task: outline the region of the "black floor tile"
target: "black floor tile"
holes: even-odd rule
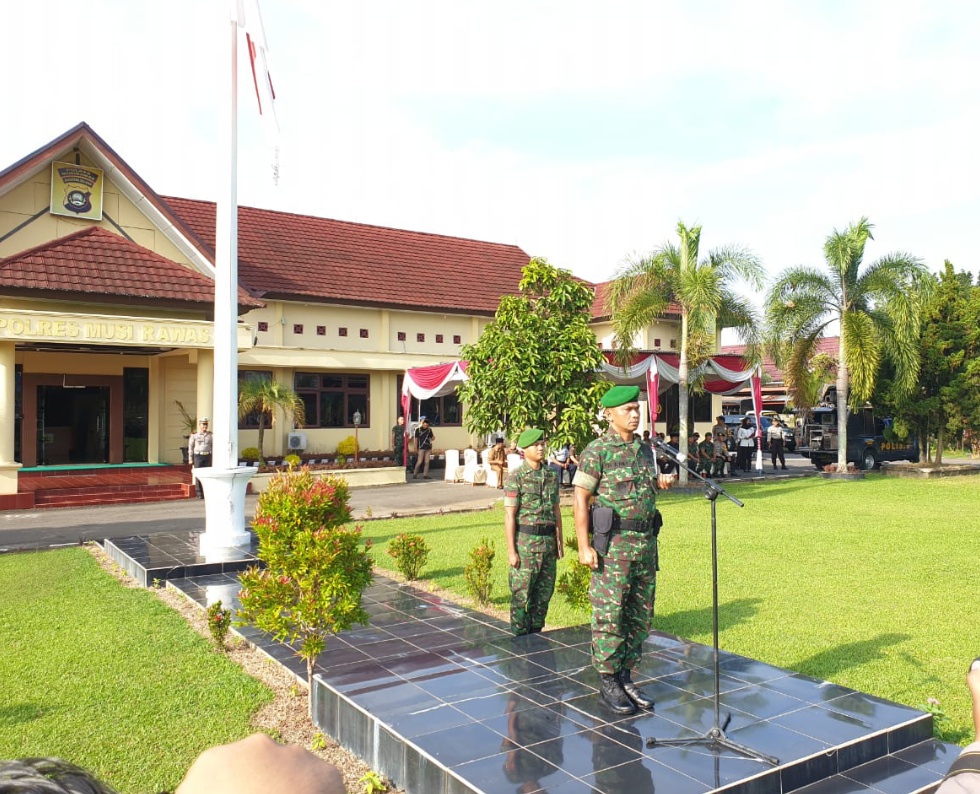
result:
[[[397,772],[397,785],[420,791],[456,794],[473,791],[646,792],[703,792],[722,785],[730,794],[767,794],[782,788],[813,794],[884,793],[913,790],[938,780],[959,750],[937,742],[927,742],[928,716],[910,708],[724,651],[719,652],[722,727],[732,741],[780,759],[779,769],[706,741],[714,724],[714,649],[660,632],[652,632],[634,678],[656,701],[656,710],[625,717],[608,713],[597,696],[598,677],[590,662],[591,631],[584,625],[513,638],[506,622],[468,609],[408,585],[377,577],[362,601],[372,621],[329,639],[316,667],[317,723],[353,751]],[[111,553],[120,555],[121,564],[151,577],[156,569],[182,573],[170,582],[203,606],[220,598],[225,605],[237,604],[238,573],[228,568],[248,561],[199,556],[197,535],[176,535],[148,542],[139,538],[123,539]],[[244,626],[238,631],[298,676],[305,678],[305,662],[263,633]],[[681,747],[644,744],[650,737],[660,741],[678,738],[699,740]],[[886,751],[899,754],[884,759],[874,757]],[[137,563],[164,566],[143,570]]]

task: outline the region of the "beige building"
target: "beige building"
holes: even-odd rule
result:
[[[84,122],[0,173],[0,507],[12,506],[20,468],[181,462],[187,431],[181,408],[193,418],[211,414],[213,386],[214,203],[159,196]],[[504,294],[515,292],[528,255],[518,247],[242,207],[239,211],[239,379],[268,376],[292,387],[304,401],[307,422],[297,430],[289,417],[279,416],[264,438],[268,456],[286,455],[292,443],[308,453],[333,453],[340,441],[354,433],[354,413],[360,413],[359,438],[361,449],[389,449],[405,368],[454,360],[462,345],[476,341]],[[462,425],[464,407],[452,395],[428,402],[421,410],[434,421],[438,448],[461,448],[478,441]],[[637,341],[644,349],[675,349],[678,326],[668,318]],[[257,445],[255,416],[240,424],[239,450]],[[611,329],[597,300],[595,332],[605,347],[611,342]]]

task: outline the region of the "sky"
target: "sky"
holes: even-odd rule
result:
[[[826,235],[867,215],[875,228],[866,261],[900,250],[920,257],[934,273],[947,258],[959,269],[980,274],[973,240],[980,215],[980,47],[980,3],[866,0],[535,1],[460,2],[260,0],[277,100],[280,180],[273,185],[271,144],[259,119],[244,52],[239,73],[239,204],[516,245],[590,281],[608,281],[628,261],[676,238],[677,222],[702,225],[701,251],[734,244],[751,249],[772,276],[793,265],[821,266]],[[12,164],[84,120],[159,194],[213,200],[220,196],[227,145],[221,98],[231,91],[226,0],[46,0],[5,4],[0,64],[3,68],[0,170]]]

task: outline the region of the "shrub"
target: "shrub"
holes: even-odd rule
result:
[[[219,649],[224,649],[227,634],[230,627],[231,617],[231,613],[229,609],[223,608],[222,601],[219,600],[207,608],[207,623],[213,641]]]
[[[284,460],[287,465],[291,468],[301,465],[302,460],[297,454],[291,454],[286,456]]]
[[[342,455],[337,455],[334,462],[336,466],[341,467],[345,466],[347,461],[346,457]]]
[[[255,461],[259,460],[260,454],[257,447],[248,447],[240,451],[240,459],[248,461]]]
[[[429,549],[423,538],[419,535],[413,535],[402,533],[390,541],[387,552],[396,562],[397,570],[410,581],[418,579],[429,555]]]
[[[250,623],[271,634],[278,641],[293,644],[297,654],[306,661],[308,678],[311,684],[315,661],[324,649],[327,636],[368,621],[369,615],[361,606],[362,593],[372,580],[372,564],[366,550],[371,543],[361,544],[361,529],[343,526],[350,518],[348,486],[344,480],[331,477],[316,478],[307,467],[279,472],[270,480],[269,487],[258,499],[254,527],[259,543],[257,557],[266,564],[263,570],[254,565],[241,575],[239,624]]]
[[[336,451],[339,455],[350,457],[354,455],[358,450],[358,444],[355,436],[349,436],[338,443]]]
[[[556,586],[556,590],[565,597],[567,603],[573,608],[582,609],[589,607],[589,587],[592,571],[588,566],[578,562],[578,544],[576,536],[572,536],[566,540],[565,547],[573,553],[568,555],[570,567],[559,576]]]
[[[480,543],[470,551],[470,562],[465,568],[464,574],[467,588],[478,604],[484,606],[490,603],[490,598],[492,586],[491,576],[493,561],[495,557],[495,548],[494,543],[491,539],[483,538]]]

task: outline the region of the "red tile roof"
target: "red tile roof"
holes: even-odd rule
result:
[[[530,259],[519,247],[239,206],[239,283],[257,297],[323,300],[364,305],[391,305],[412,308],[492,314],[497,310],[501,295],[517,293],[522,269]],[[215,203],[167,197],[163,199],[212,252],[215,238]]]
[[[613,281],[607,281],[594,284],[595,298],[592,309],[592,316],[594,320],[605,319],[609,319],[611,315],[606,306],[607,298]],[[667,316],[675,315],[679,317],[681,310],[680,304],[672,303],[668,306]]]
[[[129,240],[102,227],[92,226],[0,260],[0,286],[5,288],[64,293],[81,293],[113,296],[150,301],[181,302],[214,305],[214,285],[211,279],[144,248]],[[241,294],[240,302],[252,306],[261,304]]]
[[[839,348],[839,337],[824,337],[817,341],[815,353],[828,353],[836,358]],[[770,382],[782,384],[785,380],[782,371],[776,367],[772,359],[767,356],[763,361],[763,374],[769,376]],[[743,355],[746,349],[746,345],[728,345],[721,348],[721,353]]]

